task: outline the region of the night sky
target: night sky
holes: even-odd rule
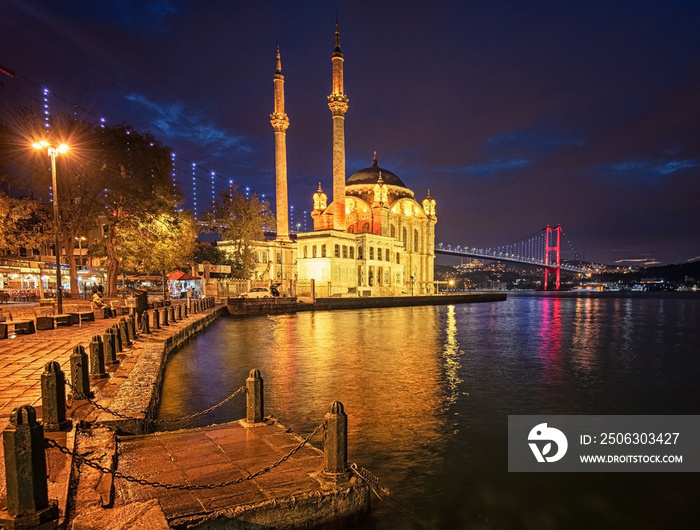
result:
[[[626,264],[677,263],[700,258],[700,1],[571,2],[471,1],[356,1],[102,0],[3,0],[0,4],[0,64],[18,73],[14,79],[0,73],[0,112],[22,104],[41,105],[42,87],[50,89],[49,108],[150,131],[177,154],[176,174],[192,208],[192,161],[199,166],[195,173],[200,211],[211,195],[211,171],[215,171],[215,188],[227,187],[229,179],[266,196],[274,204],[274,134],[270,122],[276,45],[280,46],[290,127],[287,132],[290,204],[294,205],[294,225],[301,224],[320,180],[330,200],[332,191],[330,90],[335,21],[338,15],[345,64],[347,176],[371,164],[376,149],[380,166],[396,173],[422,202],[429,190],[437,202],[436,242],[473,247],[493,247],[519,241],[550,225],[562,224],[566,242],[589,261]]]

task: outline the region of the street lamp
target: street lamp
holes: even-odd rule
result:
[[[61,282],[60,259],[61,254],[60,237],[59,217],[58,208],[57,183],[56,174],[56,156],[60,153],[64,153],[68,151],[68,146],[64,144],[54,147],[47,142],[43,140],[32,144],[35,149],[47,149],[48,154],[51,159],[51,168],[53,195],[52,196],[55,232],[56,267],[57,313],[62,315],[62,289]]]

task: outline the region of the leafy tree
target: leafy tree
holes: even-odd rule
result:
[[[275,220],[267,202],[260,200],[257,194],[253,194],[249,199],[244,195],[238,193],[238,187],[234,185],[227,190],[222,190],[219,199],[213,202],[212,209],[203,212],[204,231],[220,234],[223,240],[227,240],[233,243],[233,259],[238,265],[239,277],[247,279],[251,276],[255,266],[253,247],[255,242],[264,240],[264,231],[273,229],[275,225]]]
[[[102,227],[105,234],[103,243],[109,282],[107,288],[108,295],[115,293],[122,260],[118,242],[124,239],[120,234],[122,225],[127,230],[162,215],[175,215],[175,205],[182,199],[179,190],[174,187],[170,177],[171,163],[169,150],[149,134],[138,133],[127,125],[101,127],[64,115],[53,113],[51,117],[51,142],[55,144],[66,143],[70,148],[69,153],[57,156],[57,186],[62,245],[66,252],[71,272],[71,289],[77,293],[77,270],[74,255],[75,240],[95,228]],[[33,108],[21,108],[16,111],[8,122],[0,126],[0,160],[15,160],[31,169],[35,175],[34,188],[49,190],[51,179],[46,152],[37,152],[28,146],[46,135],[43,116]]]
[[[38,201],[31,196],[18,199],[10,197],[0,190],[0,235],[0,251],[7,252],[14,255],[19,255],[21,249],[33,250],[39,248],[44,244],[50,243],[51,237],[49,214],[46,208]]]
[[[151,135],[137,133],[129,126],[121,125],[105,129],[105,138],[104,163],[110,176],[109,181],[105,183],[105,212],[104,225],[106,234],[105,241],[109,282],[108,293],[116,292],[117,279],[122,269],[122,258],[119,249],[129,249],[124,244],[129,234],[144,230],[140,226],[152,226],[155,220],[176,216],[175,207],[181,200],[181,194],[171,181],[171,161],[169,151]],[[171,247],[169,252],[178,253],[177,247]]]
[[[166,287],[165,276],[167,272],[177,268],[183,268],[191,264],[196,245],[197,231],[193,216],[188,212],[181,212],[176,215],[151,215],[144,219],[137,220],[131,216],[122,222],[115,242],[124,270],[131,272],[141,272],[151,274],[161,274],[163,281],[164,295]]]
[[[227,277],[240,277],[241,275],[240,265],[225,251],[213,245],[199,243],[196,248],[194,253],[193,260],[196,263],[203,263],[205,260],[212,264],[221,265],[227,265],[231,267],[231,272]]]

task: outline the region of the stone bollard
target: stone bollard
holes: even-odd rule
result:
[[[3,437],[6,481],[7,485],[7,511],[0,514],[0,526],[7,528],[32,528],[59,519],[59,510],[57,504],[49,504],[44,434],[44,428],[36,421],[36,412],[33,407],[26,405],[14,409],[11,413],[9,425],[3,430]]]
[[[104,344],[103,344],[102,339],[99,335],[95,335],[92,340],[89,346],[90,352],[90,360],[91,374],[94,379],[100,379],[109,377],[105,370]]]
[[[45,366],[45,370],[41,376],[42,406],[42,412],[44,429],[48,431],[55,431],[67,429],[72,426],[72,422],[66,418],[66,394],[65,375],[57,361],[50,361]]]
[[[185,305],[183,310],[184,312],[184,318],[188,318],[188,311],[189,313],[188,307],[189,306]]]
[[[115,337],[115,352],[119,353],[123,352],[124,346],[122,342],[122,335],[119,326],[115,323],[112,327],[112,332]]]
[[[82,345],[78,345],[74,347],[73,352],[70,357],[71,379],[72,386],[79,395],[73,395],[75,399],[93,398],[94,393],[90,391],[88,371],[88,357]]]
[[[151,333],[150,328],[150,320],[149,316],[148,311],[144,311],[142,314],[141,323],[141,333],[144,334],[149,334]]]
[[[324,442],[324,474],[337,475],[346,473],[347,469],[347,416],[344,411],[344,408],[341,402],[335,400],[330,407],[330,411],[325,415],[326,427],[326,436]]]
[[[116,339],[112,328],[108,328],[103,335],[103,343],[105,363],[111,365],[120,363],[118,359],[117,360]]]
[[[128,325],[131,338],[135,341],[138,337],[138,327],[136,324],[136,318],[135,314],[131,314],[127,320]]]
[[[176,316],[177,320],[183,320],[182,309],[182,305],[178,305],[177,308],[176,312]]]
[[[259,370],[254,369],[250,371],[249,376],[246,381],[246,421],[249,423],[258,423],[262,422],[264,415],[263,388],[263,381]]]
[[[176,322],[175,313],[175,309],[173,305],[171,305],[168,310],[169,312],[170,321],[174,324]]]
[[[167,307],[164,306],[163,308],[162,315],[162,325],[165,326],[169,326],[168,317],[168,311]]]
[[[126,347],[131,346],[131,342],[128,331],[126,319],[123,317],[121,317],[118,326],[120,332],[120,336],[122,341],[122,347]]]
[[[159,308],[154,308],[153,313],[154,330],[155,329],[160,329],[160,313],[158,309]]]

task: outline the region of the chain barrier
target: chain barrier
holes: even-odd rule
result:
[[[114,416],[124,419],[133,420],[141,420],[156,424],[165,423],[175,423],[190,420],[206,414],[222,406],[239,394],[246,391],[246,387],[242,386],[222,401],[217,404],[202,411],[190,415],[173,418],[160,419],[140,418],[135,418],[112,410],[99,404],[94,400],[86,396],[70,383],[66,379],[65,384],[72,390],[73,394],[70,404],[67,405],[67,409],[71,407],[75,398],[77,397],[86,401],[96,408]]]
[[[45,438],[45,442],[47,447],[56,449],[62,453],[75,459],[78,463],[86,465],[101,472],[123,480],[143,486],[147,486],[161,488],[168,490],[191,491],[200,490],[211,490],[235,485],[252,479],[269,472],[283,463],[293,456],[317,434],[320,430],[325,428],[326,422],[325,420],[318,427],[287,454],[272,464],[258,471],[237,479],[229,481],[204,485],[184,485],[170,484],[157,481],[151,481],[144,479],[140,479],[106,467],[95,461],[78,454],[50,439]]]

